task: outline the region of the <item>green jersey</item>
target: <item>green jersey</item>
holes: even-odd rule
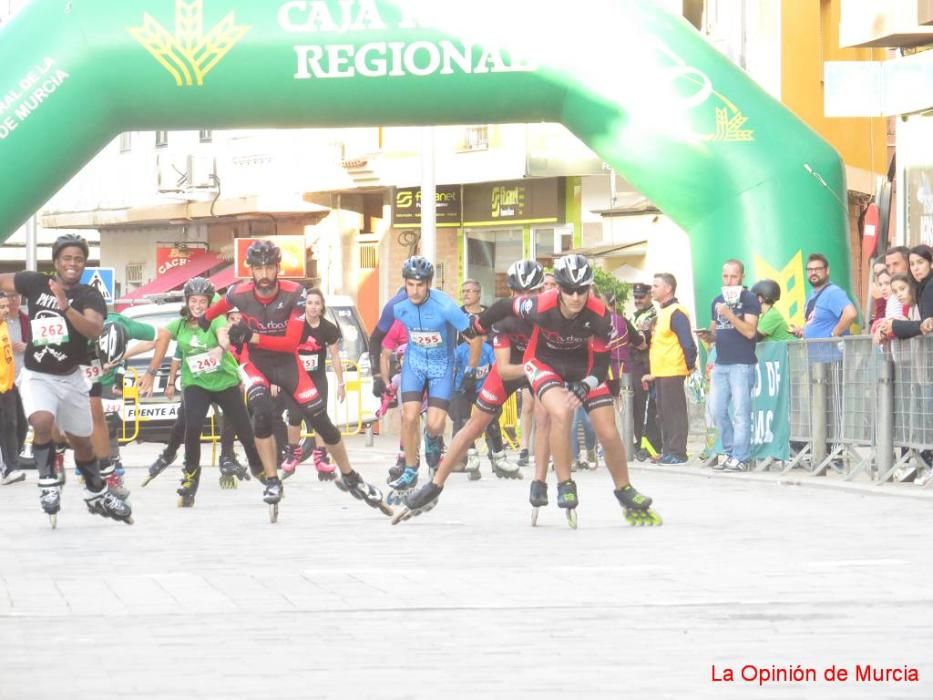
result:
[[[228,323],[225,317],[219,317],[212,322],[209,330],[205,331],[196,325],[190,325],[187,318],[179,318],[170,322],[165,328],[176,341],[181,353],[181,367],[182,387],[197,386],[209,391],[221,391],[240,384],[237,362],[227,351],[218,360],[216,352],[208,352],[219,346],[217,340],[217,331]]]
[[[795,336],[789,332],[787,321],[783,316],[773,305],[768,311],[762,314],[759,318],[757,330],[763,341],[779,341],[796,340]]]
[[[126,331],[128,340],[151,341],[155,340],[156,334],[155,328],[148,324],[137,321],[117,313],[109,313],[104,321],[107,323],[114,323],[123,327]],[[118,369],[122,367],[123,363],[112,368],[102,375],[98,380],[101,385],[105,388],[111,387],[115,383],[118,372]]]

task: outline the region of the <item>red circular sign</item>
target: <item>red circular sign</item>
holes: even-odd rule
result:
[[[872,256],[877,248],[880,220],[878,207],[873,203],[868,205],[863,218],[862,258],[866,260]]]

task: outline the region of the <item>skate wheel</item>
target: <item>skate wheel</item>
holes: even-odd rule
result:
[[[391,525],[396,525],[400,523],[407,520],[411,517],[411,512],[407,507],[403,507],[401,510],[394,514],[391,520]]]
[[[131,515],[124,519],[124,522],[128,525],[133,525],[135,521],[134,520]]]
[[[277,503],[269,504],[269,513],[270,523],[277,524],[278,514],[279,509]]]
[[[52,529],[57,529],[57,513],[52,513],[54,514],[49,514],[49,518],[50,524]]]
[[[393,508],[382,502],[377,502],[376,507],[385,515],[391,517],[393,516],[395,512]]]
[[[482,475],[481,474],[479,470],[474,470],[476,471],[470,471],[469,474],[469,480],[472,481],[480,480]]]
[[[532,527],[536,527],[539,515],[539,507],[532,507],[531,522]]]
[[[566,516],[568,524],[572,529],[577,529],[578,522],[576,513],[575,508],[570,508],[566,510]]]

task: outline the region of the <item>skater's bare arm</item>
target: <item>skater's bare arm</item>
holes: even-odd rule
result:
[[[172,338],[171,334],[164,328],[160,328],[158,334],[153,355],[150,361],[149,367],[142,378],[140,385],[140,391],[143,396],[151,396],[152,392],[154,378],[160,368]]]

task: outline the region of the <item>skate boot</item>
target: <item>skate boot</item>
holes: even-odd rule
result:
[[[282,479],[286,479],[292,476],[295,472],[300,461],[301,453],[301,449],[299,445],[288,445],[285,449],[285,456],[280,465],[283,473]]]
[[[179,498],[177,504],[179,508],[188,508],[193,507],[200,480],[201,470],[200,465],[192,468],[186,465],[183,471],[181,486],[177,491]]]
[[[405,469],[405,456],[403,451],[400,451],[397,456],[396,464],[388,470],[388,474],[386,483],[389,484],[399,478],[403,473]],[[420,465],[420,456],[418,461]]]
[[[630,525],[649,526],[660,526],[663,521],[657,513],[650,509],[652,499],[640,493],[631,484],[615,491],[614,494],[623,508],[625,517]]]
[[[567,520],[570,527],[576,530],[577,524],[577,518],[575,510],[578,505],[578,500],[575,481],[571,480],[558,483],[557,504],[559,508],[565,509]]]
[[[443,487],[436,485],[433,481],[426,484],[416,491],[412,491],[407,494],[404,499],[401,510],[393,517],[392,524],[394,525],[431,510],[436,506]]]
[[[269,517],[271,523],[277,523],[279,504],[284,494],[284,490],[281,480],[277,477],[274,477],[266,479],[263,495],[263,501],[269,505]]]
[[[586,458],[587,468],[591,470],[597,469],[599,461],[599,458],[595,449],[593,450],[586,450]]]
[[[166,468],[172,464],[176,457],[176,453],[167,453],[163,451],[156,459],[154,463],[149,467],[147,476],[142,483],[142,487],[144,487],[163,472]]]
[[[494,474],[499,478],[512,479],[524,479],[517,465],[509,462],[504,451],[491,453],[489,457]]]
[[[532,526],[536,526],[540,508],[548,505],[547,485],[545,481],[533,480],[530,487],[529,501],[532,507],[532,516],[531,520]]]
[[[85,502],[90,513],[98,515],[131,525],[133,524],[132,511],[130,505],[116,496],[105,487],[98,492],[86,490]]]
[[[469,448],[467,455],[467,459],[465,469],[469,476],[469,480],[478,480],[481,478],[480,467],[480,460],[478,452],[475,448]]]
[[[38,483],[40,491],[40,505],[43,511],[49,516],[50,524],[54,530],[57,526],[57,514],[60,509],[60,482],[58,478],[54,477],[39,478]]]
[[[388,516],[393,516],[393,509],[383,502],[383,494],[378,488],[364,481],[356,471],[352,471],[346,474],[341,474],[339,478],[336,478],[335,484],[340,490],[353,496],[353,497],[363,501],[368,505],[379,510],[384,514]]]
[[[235,455],[231,455],[227,454],[220,457],[219,464],[220,475],[219,482],[221,489],[237,489],[239,481],[245,480],[249,480],[250,477],[245,466],[241,465],[236,459]]]
[[[527,448],[525,448],[520,450],[519,455],[517,462],[519,467],[525,467],[529,465],[529,452]]]
[[[389,505],[401,505],[402,499],[407,492],[414,488],[417,483],[418,477],[418,470],[414,467],[406,467],[402,474],[396,479],[388,484],[392,490],[388,495],[386,500]]]
[[[442,458],[444,449],[444,442],[442,436],[430,436],[425,430],[424,437],[426,463],[432,475],[436,470]]]
[[[125,501],[129,497],[130,491],[124,485],[122,476],[117,473],[115,463],[100,463],[100,476],[106,483],[109,490],[118,498]]]
[[[315,448],[312,453],[312,459],[320,481],[331,481],[337,479],[337,470],[335,466],[327,460],[327,452],[322,448]]]

